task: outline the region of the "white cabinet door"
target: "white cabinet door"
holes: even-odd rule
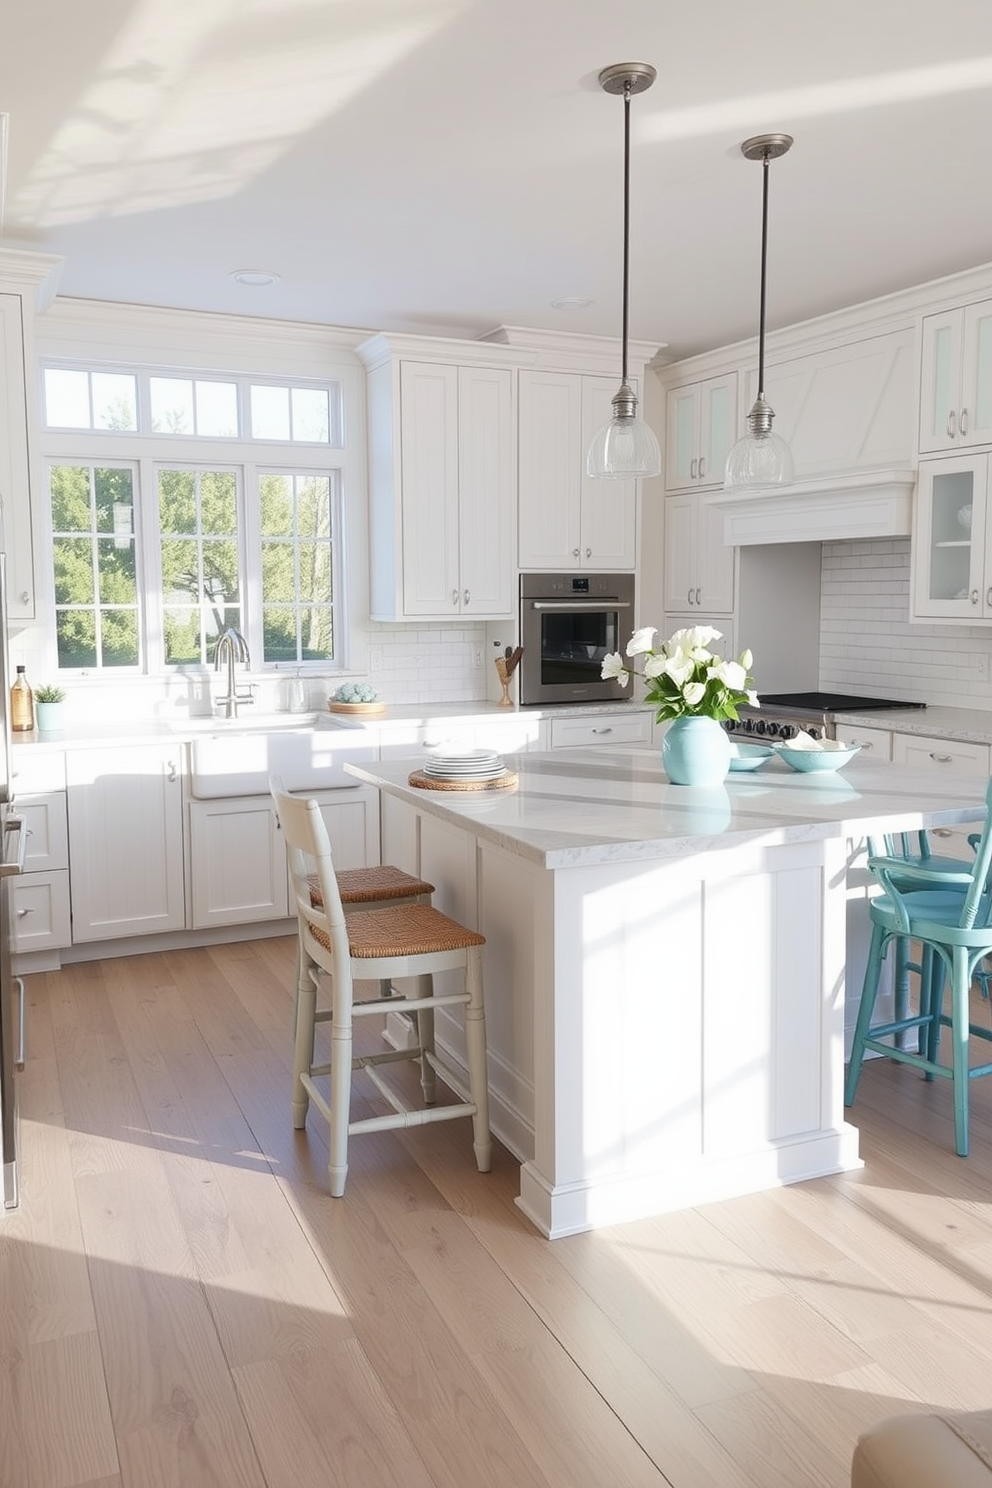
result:
[[[734,607],[735,550],[723,542],[724,514],[714,499],[700,492],[665,497],[665,583],[664,600],[666,613],[732,614]]]
[[[185,923],[181,769],[182,745],[72,751],[66,757],[73,943],[182,929]]]
[[[917,499],[912,541],[912,596],[911,613],[913,618],[954,620],[960,623],[980,623],[992,619],[992,569],[988,557],[988,458],[985,454],[919,461]]]
[[[967,307],[924,317],[922,325],[922,348],[919,447],[921,453],[972,447],[992,443],[992,301],[983,301]]]
[[[478,620],[511,617],[515,611],[515,447],[512,373],[506,368],[458,368],[458,565],[459,611],[464,617]]]
[[[626,710],[574,718],[555,718],[551,719],[550,744],[551,749],[574,747],[607,746],[622,744],[651,744],[653,715],[646,711]]]
[[[440,364],[405,362],[400,366],[400,437],[403,508],[403,608],[406,616],[457,617],[460,612],[460,580],[458,556],[458,453],[457,430],[458,368]]]
[[[860,745],[862,757],[886,762],[891,761],[892,735],[888,730],[846,724],[839,720],[836,726],[838,738],[851,745]]]
[[[519,454],[518,513],[519,565],[524,568],[554,571],[578,567],[581,551],[579,491],[581,478],[582,402],[580,377],[573,374],[521,371],[519,375],[518,444]]]
[[[10,881],[11,948],[16,956],[65,947],[71,944],[69,875],[66,869],[26,873]]]
[[[370,513],[371,603],[373,619],[509,619],[514,615],[516,451],[512,368],[471,366],[404,358],[377,366],[369,373]]]
[[[594,479],[585,474],[586,450],[598,428],[609,419],[616,380],[570,373],[522,371],[519,375],[519,438],[518,541],[519,566],[525,569],[557,571],[585,568],[602,572],[635,568],[637,482]]]
[[[666,489],[670,491],[692,488],[712,488],[722,486],[726,459],[736,437],[737,409],[737,373],[732,373],[670,390],[667,399]]]
[[[582,380],[582,423],[580,465],[581,483],[580,510],[580,566],[602,571],[622,571],[635,568],[636,558],[636,507],[639,484],[636,480],[607,479],[590,477],[586,471],[586,453],[596,433],[612,417],[612,401],[618,385],[615,379],[584,376]]]
[[[190,857],[192,920],[194,928],[268,921],[285,918],[289,912],[285,854],[273,804],[268,796],[191,801],[190,806]]]

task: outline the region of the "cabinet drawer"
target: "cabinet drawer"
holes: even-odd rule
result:
[[[857,744],[861,746],[862,757],[873,760],[891,761],[892,755],[892,736],[888,730],[846,724],[838,721],[836,728],[838,739],[852,745]]]
[[[638,743],[650,743],[652,735],[652,718],[649,712],[639,712],[624,716],[608,715],[570,719],[555,718],[551,720],[551,748]]]
[[[66,794],[62,792],[17,796],[14,813],[23,819],[27,835],[25,855],[25,871],[29,873],[68,869],[68,842]]]
[[[898,763],[904,763],[923,768],[936,768],[964,773],[975,773],[988,775],[990,771],[990,750],[988,745],[958,741],[920,735],[906,735],[895,733],[892,737],[892,761]]]
[[[70,902],[68,870],[59,870],[50,872],[27,873],[10,881],[10,904],[13,953],[18,954],[68,946],[71,942]]]
[[[65,753],[60,751],[51,752],[43,750],[29,752],[27,747],[14,747],[12,753],[12,788],[16,799],[23,795],[66,790]]]

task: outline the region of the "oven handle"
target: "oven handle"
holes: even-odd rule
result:
[[[23,818],[8,816],[3,823],[3,831],[4,835],[2,857],[0,861],[0,877],[19,875],[24,872],[26,850],[28,833],[25,829]]]
[[[610,598],[606,600],[574,601],[548,601],[536,600],[530,601],[530,607],[536,611],[601,612],[606,609],[628,609],[632,607],[629,602]]]

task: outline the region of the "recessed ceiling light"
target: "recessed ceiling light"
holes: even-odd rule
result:
[[[236,282],[245,286],[256,287],[266,286],[279,282],[280,275],[266,270],[245,270],[231,271],[230,277]]]
[[[554,299],[550,302],[552,308],[566,310],[587,308],[595,303],[594,298],[579,296],[569,296]]]

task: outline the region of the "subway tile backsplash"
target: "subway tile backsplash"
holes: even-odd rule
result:
[[[951,706],[992,710],[992,687],[989,680],[992,651],[992,628],[909,623],[910,539],[823,543],[821,573],[820,668],[819,686],[824,690],[854,690]]]

